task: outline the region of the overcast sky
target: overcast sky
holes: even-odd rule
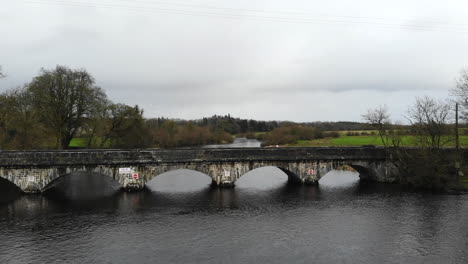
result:
[[[0,63],[8,77],[0,82],[0,91],[22,85],[38,74],[41,67],[52,68],[59,64],[75,68],[85,68],[113,101],[132,105],[137,104],[145,108],[145,117],[199,118],[216,114],[230,114],[237,117],[265,120],[318,121],[361,121],[361,115],[369,108],[386,103],[394,120],[403,120],[402,115],[417,95],[428,95],[445,100],[461,69],[468,66],[468,0],[397,0],[389,1],[367,0],[290,1],[272,0],[211,1],[207,0],[30,0],[0,1]]]

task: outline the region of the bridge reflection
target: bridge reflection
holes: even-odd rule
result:
[[[16,199],[21,196],[21,189],[17,186],[11,182],[7,180],[0,177],[0,206],[3,204],[10,202],[15,199]]]
[[[195,178],[193,174],[197,172],[185,170],[175,171],[162,176],[156,180],[150,182],[146,190],[139,192],[123,192],[110,177],[97,177],[92,174],[72,174],[58,181],[42,195],[21,196],[19,192],[15,195],[10,195],[3,205],[1,210],[6,210],[16,215],[36,215],[51,212],[62,212],[108,210],[118,213],[137,212],[142,208],[154,208],[172,214],[185,214],[207,210],[213,210],[236,209],[250,207],[255,211],[259,204],[269,204],[277,206],[286,205],[293,207],[304,201],[316,201],[321,199],[320,187],[292,184],[287,181],[287,176],[276,168],[264,168],[255,171],[245,177],[236,188],[225,189],[212,186],[208,177],[199,173]]]
[[[318,186],[303,186],[285,183],[280,186],[263,192],[241,189],[225,189],[208,186],[198,191],[177,193],[154,192],[149,190],[138,192],[129,192],[117,191],[110,195],[104,196],[76,196],[65,195],[61,192],[49,192],[44,195],[18,196],[11,201],[0,206],[3,215],[9,215],[13,217],[35,217],[50,213],[65,212],[100,211],[104,213],[109,212],[120,214],[131,213],[139,213],[143,209],[148,210],[149,208],[169,214],[184,214],[201,213],[205,211],[250,208],[254,211],[258,209],[260,204],[267,204],[271,206],[288,206],[292,208],[305,201],[317,201],[321,199],[321,192]]]

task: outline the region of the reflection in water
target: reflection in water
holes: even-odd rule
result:
[[[8,203],[20,197],[21,195],[21,190],[15,185],[7,180],[0,177],[0,205]]]
[[[50,197],[60,197],[65,200],[74,200],[75,198],[79,198],[79,200],[92,200],[97,198],[111,196],[120,190],[120,186],[118,182],[105,175],[92,172],[75,172],[68,175],[66,175],[50,183],[46,188],[44,194]]]
[[[151,190],[157,192],[191,192],[196,191],[205,187],[211,183],[211,179],[209,176],[197,171],[190,170],[184,169],[178,169],[161,174],[154,178],[146,184],[146,187]]]
[[[359,183],[359,173],[347,171],[333,170],[326,174],[320,179],[319,184],[322,186],[329,188],[347,188],[351,186],[354,186]]]
[[[333,171],[321,179],[319,187],[288,184],[286,175],[276,168],[270,167],[255,170],[243,176],[232,189],[220,189],[211,186],[209,177],[200,173],[184,170],[166,173],[149,182],[147,191],[129,193],[117,190],[111,178],[93,174],[77,174],[61,179],[46,195],[23,195],[0,205],[0,263],[47,263],[54,262],[91,263],[142,263],[207,262],[280,263],[301,262],[334,263],[338,262],[355,263],[467,263],[466,251],[468,238],[468,197],[436,195],[403,192],[398,186],[360,183],[355,173]]]
[[[283,184],[288,181],[288,177],[286,174],[276,167],[268,166],[270,167],[264,167],[258,168],[248,172],[239,178],[236,182],[236,186],[241,188],[250,189],[268,190],[279,186]]]

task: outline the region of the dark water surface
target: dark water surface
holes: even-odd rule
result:
[[[58,180],[54,188],[44,195],[20,195],[5,182],[0,182],[0,263],[267,263],[468,263],[468,196],[437,195],[405,192],[392,185],[366,185],[359,182],[357,173],[332,171],[320,180],[320,187],[287,185],[287,176],[275,168],[261,168],[248,173],[240,179],[234,189],[210,188],[210,178],[200,173],[184,170],[173,171],[161,175],[148,183],[148,190],[136,193],[121,192],[113,180],[101,175],[77,173]]]

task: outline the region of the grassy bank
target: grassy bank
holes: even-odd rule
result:
[[[384,146],[380,138],[380,137],[374,135],[364,136],[346,136],[342,136],[337,138],[329,138],[310,140],[299,140],[294,144],[286,145],[292,147],[308,147],[331,146],[360,146],[367,145]],[[404,136],[402,139],[402,146],[414,146],[415,140],[413,136]],[[468,135],[460,136],[460,145],[463,147],[468,147]],[[453,146],[455,145],[453,142]]]

